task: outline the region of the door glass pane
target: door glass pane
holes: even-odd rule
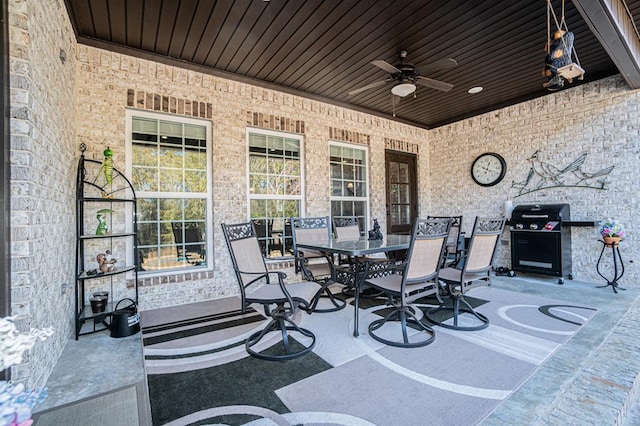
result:
[[[399,203],[400,201],[400,192],[399,187],[401,187],[397,184],[391,184],[390,187],[391,195],[390,193],[391,199],[391,203]]]
[[[400,213],[399,224],[409,224],[410,217],[409,210],[409,206],[407,205],[401,205],[403,206],[398,206],[399,208]]]
[[[391,208],[391,225],[398,225],[401,223],[400,220],[400,206],[396,205],[392,205]]]
[[[398,181],[401,183],[408,183],[409,181],[409,168],[408,164],[404,163],[400,163],[399,166],[399,172]]]
[[[399,179],[399,164],[396,162],[390,162],[389,165],[389,181],[392,183],[397,183]]]
[[[409,186],[407,185],[398,185],[399,193],[398,202],[401,203],[406,204],[410,203],[410,197]]]

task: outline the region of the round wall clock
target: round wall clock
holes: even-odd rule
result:
[[[506,163],[503,157],[496,153],[489,152],[479,155],[473,162],[471,169],[471,174],[473,179],[478,185],[485,186],[493,186],[500,182],[504,177],[506,173]]]

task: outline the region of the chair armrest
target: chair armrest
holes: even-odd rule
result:
[[[237,272],[241,274],[248,275],[256,275],[256,278],[250,281],[246,286],[248,286],[258,281],[263,278],[265,278],[266,284],[272,284],[270,278],[271,274],[276,274],[279,281],[283,281],[287,276],[287,274],[281,271],[254,272],[249,272],[238,270]]]
[[[295,311],[296,307],[292,297],[286,288],[286,285],[284,281],[287,276],[287,274],[281,271],[254,272],[248,272],[238,271],[239,273],[249,275],[259,275],[247,284],[245,288],[257,282],[263,278],[265,278],[265,285],[279,285],[280,289],[287,300],[292,310],[292,315]],[[277,276],[277,283],[272,283],[270,279],[271,274]]]
[[[262,278],[266,278],[267,283],[269,281],[268,276],[268,272],[251,272],[239,270],[236,270],[236,273],[246,275],[252,275],[256,276],[255,278],[245,285],[245,287],[246,287],[256,282]]]
[[[277,275],[278,282],[279,281],[285,282],[283,281],[287,278],[287,274],[285,272],[279,271],[268,271],[267,274],[269,276],[273,274]],[[268,278],[269,284],[271,284],[270,280]]]

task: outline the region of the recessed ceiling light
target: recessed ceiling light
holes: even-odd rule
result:
[[[468,92],[470,94],[475,94],[481,92],[483,89],[483,87],[477,86],[469,89]]]

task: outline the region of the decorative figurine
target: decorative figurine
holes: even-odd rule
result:
[[[369,240],[379,240],[384,239],[380,230],[380,226],[376,218],[373,221],[373,230],[369,230]]]
[[[101,171],[104,173],[106,185],[111,185],[113,178],[113,152],[109,146],[103,151],[105,157],[101,166]]]
[[[103,151],[104,159],[101,165],[99,173],[102,172],[104,175],[105,181],[105,185],[102,191],[102,198],[112,198],[111,194],[104,190],[105,187],[112,184],[113,180],[113,152],[109,146]]]
[[[100,209],[102,210],[98,210],[97,214],[98,226],[96,230],[96,235],[108,235],[109,231],[108,226],[106,222],[106,214],[114,213],[113,212],[113,210],[109,209]]]
[[[111,250],[106,250],[106,255],[105,253],[101,253],[96,256],[96,260],[98,263],[100,271],[104,273],[116,271],[115,263],[118,261],[115,259],[107,259],[107,255],[111,254]]]

